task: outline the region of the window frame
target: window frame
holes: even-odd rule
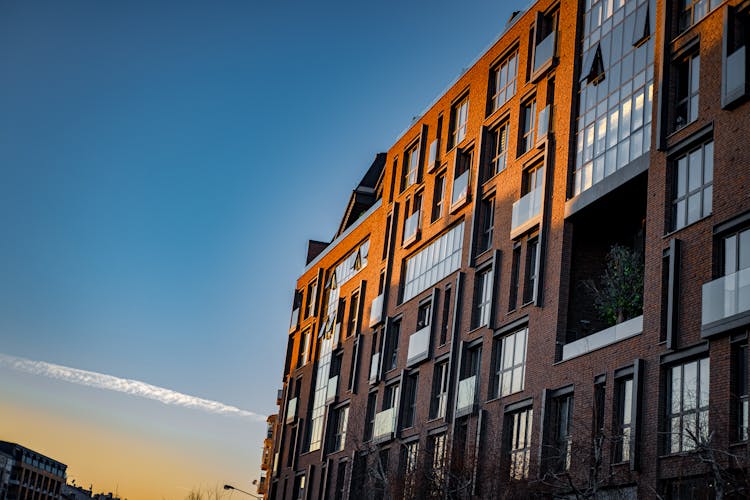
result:
[[[667,387],[667,397],[665,422],[667,431],[666,435],[665,450],[667,454],[676,454],[693,451],[696,447],[685,446],[691,442],[685,440],[692,437],[688,433],[687,437],[684,432],[689,431],[690,419],[694,419],[695,432],[708,432],[709,421],[710,373],[710,357],[695,358],[676,363],[668,367],[666,379]],[[685,367],[695,364],[696,368],[695,376],[696,386],[694,390],[695,396],[695,407],[685,409]],[[677,380],[680,385],[679,398],[675,406],[675,370],[679,370],[679,376]],[[705,392],[705,404],[701,404],[703,396],[703,384],[708,386]],[[673,428],[676,420],[678,424],[678,429]],[[697,433],[693,438],[698,439]],[[705,420],[700,416],[704,414]],[[702,379],[705,373],[705,380]]]
[[[710,138],[682,151],[670,161],[672,177],[670,203],[670,231],[678,231],[711,215],[713,211],[713,193],[714,139]],[[690,175],[692,156],[695,152],[700,152],[700,181],[696,188],[690,189],[691,179]],[[690,208],[690,199],[694,196],[699,196],[699,215],[693,220],[689,220]],[[683,183],[680,173],[682,169],[686,178]],[[684,213],[682,219],[679,218],[681,209]],[[681,168],[681,162],[685,159],[685,166]],[[706,207],[708,197],[711,206]],[[684,193],[681,193],[682,189],[681,185],[684,185]],[[679,207],[684,202],[683,208]],[[710,168],[710,174],[706,173]]]
[[[512,395],[525,390],[525,373],[528,344],[528,326],[527,325],[503,335],[498,335],[493,339],[494,349],[493,386],[493,394],[495,398],[500,398]],[[517,361],[517,352],[518,344],[521,334],[523,337],[522,344],[523,354],[519,364]],[[507,359],[508,348],[509,344],[512,348],[510,355],[510,359]],[[515,384],[517,372],[521,381]],[[506,377],[510,377],[510,382],[505,384]],[[506,385],[508,388],[508,393],[503,389]],[[510,361],[508,366],[505,361]]]
[[[461,144],[466,139],[469,117],[469,94],[467,91],[452,104],[451,109],[448,146],[448,151]]]
[[[509,51],[495,64],[490,69],[488,92],[489,116],[508,103],[517,92],[519,51],[517,47],[515,47]],[[499,86],[502,81],[502,76],[505,76],[505,84],[501,87]],[[515,66],[512,69],[511,64]],[[513,70],[512,76],[511,69]]]

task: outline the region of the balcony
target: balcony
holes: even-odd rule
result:
[[[746,47],[742,46],[730,55],[726,57],[725,63],[722,102],[722,107],[727,107],[747,94],[746,63]]]
[[[300,308],[296,308],[292,310],[290,321],[289,331],[292,332],[296,330],[299,325],[300,313]]]
[[[408,352],[407,365],[410,366],[429,357],[430,340],[431,326],[427,326],[410,335],[409,341]]]
[[[417,210],[417,211],[407,218],[406,219],[404,225],[403,246],[406,247],[418,240],[419,234],[420,218],[421,214],[421,210]]]
[[[451,198],[451,209],[454,209],[463,204],[468,199],[469,179],[469,170],[466,170],[454,179],[454,180]]]
[[[724,276],[703,285],[702,292],[702,337],[708,337],[738,327],[750,324],[750,268],[746,268],[732,274]]]
[[[534,53],[534,63],[532,72],[536,78],[538,77],[540,72],[544,70],[552,64],[554,53],[556,33],[554,30],[549,35],[536,45]]]
[[[338,387],[339,377],[337,374],[336,376],[329,378],[327,386],[326,398],[326,402],[331,402],[335,400],[337,393]]]
[[[371,304],[369,324],[370,327],[373,327],[382,322],[383,310],[383,303],[384,297],[382,293],[373,300]]]
[[[377,352],[372,355],[369,376],[369,383],[373,383],[377,382],[378,378],[378,374],[380,357],[380,353]]]
[[[539,221],[541,212],[542,190],[540,185],[512,204],[512,211],[511,238],[514,238],[536,225]]]
[[[297,413],[297,397],[290,399],[287,405],[286,418],[286,423],[288,424],[292,423],[296,419]]]
[[[375,414],[373,438],[376,441],[384,441],[392,438],[395,429],[396,417],[396,408],[393,407]]]
[[[539,111],[538,118],[538,124],[536,144],[537,148],[543,147],[546,141],[549,130],[549,124],[551,116],[551,107],[549,104]]]
[[[643,332],[643,316],[641,315],[613,326],[587,336],[578,340],[568,343],[563,346],[562,360],[567,360],[610,345],[640,334]]]
[[[459,381],[457,402],[456,409],[456,417],[472,413],[474,411],[476,399],[476,376],[472,376]]]

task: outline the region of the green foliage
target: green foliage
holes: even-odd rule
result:
[[[609,326],[617,324],[642,314],[643,308],[643,287],[644,265],[640,253],[622,245],[616,244],[609,249],[605,270],[600,279],[600,287],[591,286],[595,296],[594,305],[602,320],[606,321]]]

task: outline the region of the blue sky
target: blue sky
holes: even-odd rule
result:
[[[0,349],[0,353],[136,380],[263,414],[275,411],[275,393],[280,384],[293,283],[303,268],[306,240],[331,238],[350,193],[376,153],[384,150],[501,32],[512,10],[526,8],[526,2],[346,2],[342,1],[208,2],[0,2]],[[44,390],[44,381],[22,398],[32,375],[3,376],[0,366],[0,401],[21,408],[34,398],[50,406],[60,381]],[[159,404],[118,405],[117,412],[137,411],[143,422],[134,427],[112,418],[111,432],[136,432],[144,422],[165,418]],[[248,457],[246,480],[256,476],[263,426],[254,421],[240,457]],[[96,405],[102,398],[136,398],[88,388],[55,405]],[[184,408],[168,418],[196,419]],[[0,439],[18,440],[13,434],[0,432]],[[96,421],[108,426],[106,411]]]

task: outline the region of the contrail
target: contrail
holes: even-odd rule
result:
[[[6,367],[17,371],[51,378],[85,386],[120,392],[161,402],[165,404],[201,410],[216,414],[223,415],[245,417],[260,421],[265,421],[265,417],[253,412],[215,401],[192,396],[165,388],[152,385],[141,381],[121,378],[110,375],[73,368],[40,361],[36,361],[7,355],[0,353],[0,367]]]

